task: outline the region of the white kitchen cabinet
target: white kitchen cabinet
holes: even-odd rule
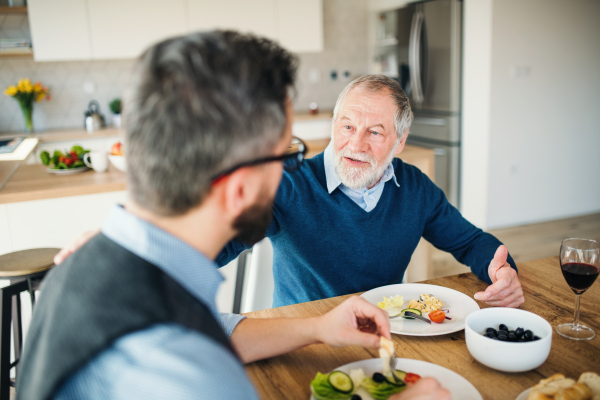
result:
[[[276,18],[276,0],[221,0],[217,1],[211,0],[188,0],[189,8],[190,31],[218,29],[231,29],[243,32],[247,32],[273,39],[277,39]]]
[[[28,11],[32,42],[34,49],[34,61],[56,61],[79,60],[88,60],[92,58],[87,1],[81,0],[28,0]]]
[[[188,31],[187,0],[87,0],[89,7],[89,15],[91,31],[91,41],[94,59],[118,59],[137,58],[149,45],[166,38],[184,34]]]
[[[293,135],[303,140],[313,140],[326,139],[331,137],[332,129],[332,120],[328,118],[329,119],[324,119],[309,121],[299,121],[293,123],[292,128]]]
[[[277,16],[278,36],[280,44],[288,50],[301,53],[306,52],[320,52],[324,50],[323,29],[323,9],[322,0],[277,0]]]

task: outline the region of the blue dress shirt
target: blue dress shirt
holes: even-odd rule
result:
[[[380,198],[384,188],[384,184],[393,178],[395,185],[400,187],[396,179],[393,167],[391,163],[387,166],[381,178],[377,184],[370,189],[364,188],[356,189],[352,189],[344,185],[335,170],[335,161],[334,157],[333,140],[327,147],[324,152],[324,162],[327,188],[330,195],[338,186],[341,191],[365,211],[370,212],[375,208]]]
[[[59,390],[55,399],[162,399],[258,399],[257,395],[242,366],[232,354],[208,336],[174,323],[154,325],[146,329],[128,334],[117,340],[73,375]],[[158,267],[181,285],[206,306],[221,324],[227,336],[231,335],[235,327],[244,317],[232,314],[218,314],[216,304],[216,293],[223,278],[214,262],[181,240],[117,206],[111,210],[108,220],[102,229],[102,233],[121,246]]]

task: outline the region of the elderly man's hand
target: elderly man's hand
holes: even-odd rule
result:
[[[406,390],[396,395],[389,397],[389,400],[451,400],[451,393],[446,389],[442,388],[438,381],[432,378],[424,378],[413,384],[407,386]]]
[[[507,247],[502,245],[497,250],[488,268],[489,275],[492,281],[492,285],[488,286],[484,292],[479,292],[475,294],[474,298],[492,306],[517,308],[524,303],[524,298],[522,288],[516,272],[507,262],[508,252]]]

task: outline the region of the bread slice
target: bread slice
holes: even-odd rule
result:
[[[589,387],[592,393],[592,396],[600,396],[600,376],[593,372],[586,372],[581,374],[578,381],[580,383],[582,383]]]
[[[580,383],[577,383],[572,386],[568,388],[560,389],[559,393],[553,398],[556,400],[590,400],[592,396],[591,390],[584,384]]]

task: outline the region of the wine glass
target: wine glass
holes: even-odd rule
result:
[[[600,271],[600,245],[596,240],[571,238],[562,241],[560,252],[560,262],[563,275],[568,284],[577,296],[575,313],[573,323],[562,324],[557,326],[556,331],[564,337],[576,340],[587,340],[592,339],[595,335],[594,331],[590,328],[579,323],[580,311],[580,304],[581,294],[587,290],[594,282],[598,276]]]

